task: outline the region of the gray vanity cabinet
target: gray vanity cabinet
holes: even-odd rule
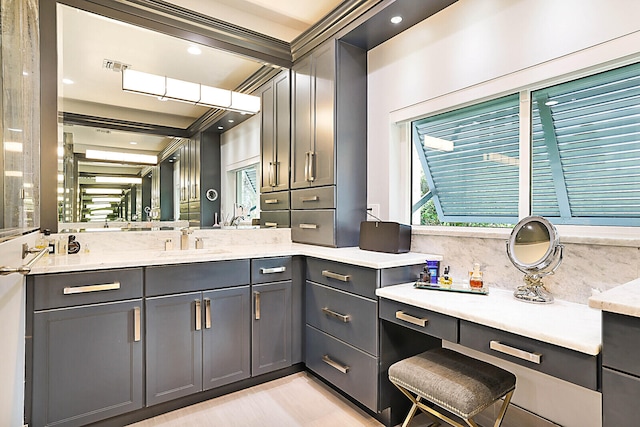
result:
[[[640,318],[607,312],[603,311],[602,362],[602,383],[603,427],[617,427],[636,426],[640,417],[640,368],[638,361],[638,355],[640,351]]]
[[[141,323],[144,316],[142,300],[142,269],[119,270],[31,276],[27,279],[29,312],[27,330],[32,332],[32,361],[27,358],[27,422],[32,426],[77,426],[84,425],[141,408],[144,404],[143,350],[144,331]],[[31,347],[28,335],[27,348]],[[32,410],[29,421],[29,406]]]

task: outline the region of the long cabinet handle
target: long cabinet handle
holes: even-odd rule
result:
[[[265,222],[265,227],[270,227],[277,228],[278,223],[276,222]]]
[[[70,287],[66,287],[62,290],[64,295],[68,295],[86,293],[120,289],[120,282],[112,282],[114,283],[102,284],[88,285],[84,286]]]
[[[398,319],[418,326],[425,327],[428,322],[428,318],[419,318],[408,314],[400,310],[395,312],[395,317]]]
[[[349,322],[351,318],[347,313],[347,315],[336,312],[326,307],[323,307],[322,310],[323,313],[328,316],[333,317],[340,320],[345,323]]]
[[[141,340],[141,311],[140,307],[134,307],[134,342],[137,342]]]
[[[335,369],[343,373],[343,374],[347,374],[350,368],[349,366],[343,365],[333,360],[328,356],[330,355],[323,355],[322,357],[322,361],[324,362]]]
[[[351,279],[351,275],[344,275],[327,270],[323,270],[321,274],[322,274],[322,276],[338,280],[345,282],[349,282]]]
[[[308,183],[309,179],[309,158],[310,152],[306,152],[305,155],[304,175],[304,178]]]
[[[260,292],[256,291],[254,291],[255,308],[254,315],[255,320],[260,320]]]
[[[300,197],[300,201],[304,203],[305,202],[310,202],[319,201],[319,196],[315,195],[316,196]]]
[[[201,301],[199,300],[195,300],[195,330],[197,331],[201,330],[201,319],[202,315],[201,310]]]
[[[266,204],[276,204],[278,203],[278,199],[265,199],[264,202]]]
[[[309,177],[308,181],[312,182],[316,180],[315,173],[315,152],[311,151],[310,153],[309,151]]]
[[[304,229],[317,229],[318,227],[318,225],[316,224],[305,223],[301,223],[300,225],[299,223],[299,228]]]
[[[280,267],[264,268],[260,268],[260,273],[263,274],[268,274],[281,273],[286,271],[286,266],[278,266]]]
[[[212,325],[211,320],[211,301],[208,297],[204,299],[205,305],[205,327],[206,329],[210,329]]]
[[[492,340],[490,343],[490,349],[521,359],[527,361],[537,364],[541,364],[542,354],[535,352],[530,352],[523,350],[504,344],[499,341]]]

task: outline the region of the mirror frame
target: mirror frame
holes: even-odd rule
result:
[[[519,221],[513,229],[506,245],[507,255],[516,268],[525,273],[524,280],[525,284],[518,287],[514,292],[514,297],[525,302],[540,303],[552,303],[554,299],[552,295],[546,290],[541,280],[545,276],[553,274],[561,263],[563,258],[563,246],[559,242],[559,235],[554,225],[544,217],[538,216],[528,216]],[[549,246],[543,256],[535,262],[529,263],[524,263],[515,256],[514,249],[518,233],[525,227],[534,222],[541,223],[547,231],[549,238]]]

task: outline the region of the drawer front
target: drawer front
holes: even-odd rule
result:
[[[376,358],[308,325],[306,329],[306,366],[311,370],[343,391],[373,411],[377,410],[377,388],[378,375]]]
[[[246,285],[250,283],[250,270],[249,259],[239,260],[223,261],[146,267],[145,278],[145,296],[156,296],[177,293],[199,291],[241,285]]]
[[[306,278],[310,281],[357,294],[358,295],[377,300],[375,293],[376,288],[379,286],[379,274],[378,270],[354,265],[308,257],[307,260]]]
[[[458,319],[446,315],[421,308],[390,300],[382,298],[380,300],[380,318],[414,330],[442,339],[452,342],[458,342]]]
[[[322,285],[307,282],[306,289],[306,319],[307,323],[331,335],[373,355],[378,355],[377,302],[375,301]]]
[[[609,367],[638,376],[640,376],[640,367],[638,363],[638,355],[640,352],[640,340],[636,338],[640,336],[640,318],[628,316],[607,312],[603,312],[602,361],[603,365]],[[631,337],[637,337],[632,340]]]
[[[286,256],[284,257],[276,257],[256,259],[251,260],[251,283],[255,284],[262,283],[291,280],[292,276],[291,267],[292,269],[292,260],[291,256]]]
[[[266,193],[260,195],[260,207],[261,211],[287,210],[290,209],[290,194],[288,190],[284,192],[280,192]]]
[[[141,298],[143,294],[143,277],[142,268],[133,268],[129,269],[119,269],[99,271],[52,274],[33,276],[34,292],[34,310],[40,310],[116,301],[137,298]]]
[[[335,202],[335,186],[331,186],[327,187],[323,187],[295,190],[291,191],[291,209],[300,209],[304,210],[309,209],[331,209],[336,207]]]
[[[266,228],[289,228],[291,224],[290,211],[286,210],[287,211],[262,211],[260,215],[260,226]]]
[[[589,355],[522,336],[461,320],[460,325],[460,344],[500,358],[553,376],[593,390],[599,390],[598,377],[598,357]]]
[[[291,237],[293,242],[314,244],[324,246],[335,247],[336,243],[335,230],[335,210],[331,209],[325,210],[312,210],[306,211],[300,210],[291,212]]]
[[[640,388],[640,378],[605,368],[603,368],[602,387],[602,399],[603,427],[636,426],[640,417]]]

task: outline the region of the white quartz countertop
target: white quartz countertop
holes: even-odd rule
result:
[[[588,303],[590,307],[614,313],[632,316],[636,317],[640,317],[640,278],[626,283],[596,295],[590,297]]]
[[[601,346],[601,312],[585,305],[558,300],[551,304],[535,304],[523,302],[515,299],[512,291],[491,288],[488,295],[462,293],[414,288],[412,283],[408,283],[376,289],[376,294],[381,297],[419,307],[527,337],[591,355],[599,354]]]
[[[49,255],[44,257],[34,265],[30,274],[40,274],[105,269],[214,261],[280,256],[299,255],[314,257],[377,269],[425,263],[425,260],[443,260],[441,255],[418,253],[412,252],[401,254],[382,253],[362,250],[356,247],[340,248],[330,248],[310,245],[291,243],[269,243],[252,245],[228,245],[224,247],[213,248],[163,251],[153,250],[130,250],[106,252],[102,251],[69,255]]]

